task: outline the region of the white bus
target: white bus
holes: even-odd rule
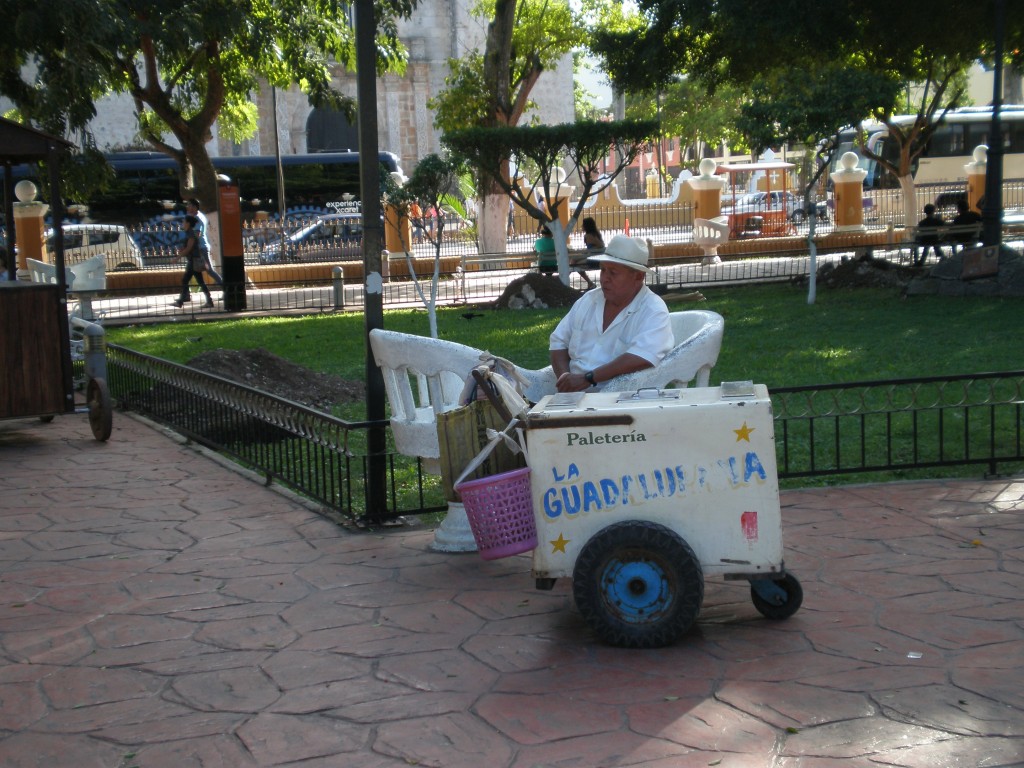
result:
[[[929,201],[948,214],[955,206],[956,200],[966,196],[966,165],[972,161],[975,148],[980,145],[990,146],[989,137],[992,115],[992,107],[970,107],[949,111],[929,140],[924,150],[912,163],[911,172],[914,178],[919,208]],[[838,148],[832,158],[832,170],[837,169],[839,156],[848,151],[853,151],[860,156],[859,167],[867,172],[864,184],[865,196],[875,204],[866,210],[866,219],[902,222],[902,204],[898,179],[877,161],[867,157],[856,143],[857,132],[851,129],[841,133]],[[1004,105],[1000,111],[1003,151],[1004,209],[1024,209],[1024,106]],[[897,164],[899,147],[889,136],[889,128],[883,123],[867,122],[861,125],[866,149]],[[911,125],[916,118],[912,115],[894,116],[893,122],[899,125]]]

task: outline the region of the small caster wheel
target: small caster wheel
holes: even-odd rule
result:
[[[751,596],[754,606],[764,617],[775,620],[780,620],[788,618],[797,612],[801,606],[803,597],[802,588],[797,578],[790,573],[786,573],[781,579],[751,579]]]
[[[603,641],[615,646],[639,648],[661,647],[673,643],[692,626],[700,610],[704,588],[702,569],[691,547],[678,535],[663,525],[646,521],[624,521],[609,526],[596,534],[586,543],[576,561],[573,577],[574,598],[581,615]]]
[[[95,439],[99,441],[107,441],[112,433],[112,403],[108,388],[104,378],[89,379],[86,398],[88,409],[88,416],[91,429]]]

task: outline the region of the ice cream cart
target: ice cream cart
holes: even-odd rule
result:
[[[672,643],[694,623],[702,604],[705,574],[750,581],[753,604],[766,618],[785,619],[797,611],[803,599],[799,581],[785,570],[771,403],[765,385],[735,382],[706,388],[625,392],[561,393],[545,397],[529,411],[525,432],[537,545],[533,552],[532,571],[539,588],[551,588],[557,578],[572,577],[575,603],[584,619],[606,643],[631,647],[655,647]]]

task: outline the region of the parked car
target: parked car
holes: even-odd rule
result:
[[[789,218],[796,224],[800,224],[807,220],[808,216],[805,210],[804,201],[803,197],[797,197],[795,206]],[[821,200],[812,203],[812,215],[816,214],[819,223],[824,223],[828,221],[829,217],[829,207],[827,201]]]
[[[782,210],[784,204],[787,218],[797,224],[803,223],[808,218],[804,209],[804,199],[789,191],[777,191],[767,192],[761,191],[749,193],[739,196],[734,205],[726,205],[722,207],[722,214],[757,213],[761,212]],[[815,202],[815,207],[819,221],[828,221],[828,207],[825,201]]]
[[[333,261],[357,259],[361,256],[362,216],[356,212],[319,215],[310,223],[304,225],[279,239],[271,238],[260,246],[255,254],[259,263],[264,264],[310,261]]]
[[[140,249],[132,236],[124,226],[107,224],[62,224],[65,264],[69,265],[79,263],[99,254],[105,255],[107,271],[120,271],[140,269],[144,266]],[[45,234],[47,252],[52,255],[55,250],[55,231],[50,227]]]

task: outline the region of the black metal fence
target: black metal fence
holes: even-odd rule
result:
[[[775,417],[780,477],[791,478],[979,465],[995,475],[1000,465],[1024,461],[1024,410],[1024,371],[839,384],[775,389],[771,393]]]
[[[775,389],[772,393],[780,479],[804,478],[983,465],[990,474],[1006,468],[1019,471],[1024,460],[1024,371]],[[111,345],[108,349],[108,382],[120,408],[139,412],[206,446],[231,457],[269,481],[278,482],[345,518],[358,519],[365,515],[367,471],[366,430],[380,422],[350,422],[209,374]],[[387,453],[388,515],[396,516],[438,512],[447,506],[439,478],[424,473],[419,461],[391,452]]]
[[[243,234],[246,262],[250,266],[264,264],[333,262],[360,259],[359,233],[335,226],[317,227],[317,217],[308,212],[301,217],[289,217],[283,224],[276,220],[246,222]],[[692,203],[640,199],[585,209],[584,214],[593,217],[606,239],[623,232],[668,243],[687,242],[691,239],[695,213]],[[177,271],[181,269],[175,253],[184,244],[179,219],[152,221],[129,230],[146,269]],[[866,190],[865,226],[869,230],[884,230],[894,221],[898,227],[904,219],[902,194],[898,188],[882,190]],[[908,218],[913,223],[922,218],[924,204],[938,203],[939,212],[948,219],[955,215],[955,199],[966,196],[966,183],[918,185],[915,190],[916,206]],[[448,258],[479,251],[476,223],[471,219],[457,219],[448,224],[441,239],[441,255]],[[532,254],[538,225],[520,212],[515,218],[520,224],[506,242],[507,253]],[[1008,212],[1024,212],[1024,179],[1006,180],[1003,189],[1003,209]],[[418,236],[408,246],[418,257],[433,256],[435,246],[426,236]],[[827,202],[828,216],[816,223],[816,230],[823,235],[833,230],[835,224],[830,198]],[[578,227],[570,238],[569,248],[583,248],[583,233]],[[800,218],[794,220],[795,231],[805,234],[810,224]],[[123,261],[130,262],[132,254],[124,254]]]
[[[264,230],[246,239],[249,282],[244,293],[245,306],[232,305],[231,310],[254,313],[317,312],[362,309],[365,277],[351,236],[339,244],[327,239],[270,264],[259,264],[268,243],[279,242],[281,234]],[[222,307],[208,308],[195,301],[180,309],[171,304],[180,292],[183,270],[169,244],[179,235],[176,223],[148,225],[135,233],[136,241],[146,246],[138,253],[146,268],[108,276],[107,289],[91,297],[101,321],[149,321],[215,315]],[[709,269],[695,256],[659,260],[649,282],[669,287],[693,289],[730,283],[806,278],[811,270],[805,239],[764,237],[742,240],[743,251],[730,254],[725,264]],[[533,257],[534,232],[507,239],[508,258],[501,263],[479,256],[473,222],[460,229],[450,230],[443,239],[438,304],[495,301],[513,279],[526,272]],[[658,247],[691,242],[693,211],[688,204],[654,203],[602,207],[600,214],[606,238],[624,230],[628,219],[631,233],[651,239]],[[386,262],[391,273],[382,286],[385,307],[421,306],[409,274],[414,269],[427,283],[433,270],[435,248],[430,242],[421,242],[410,251],[416,263],[411,267],[405,255],[395,254]],[[903,232],[889,224],[903,208],[897,189],[880,196],[865,222],[868,232],[885,232],[882,247],[875,246],[875,256],[909,264],[909,252],[900,241]],[[818,239],[819,261],[840,258],[854,249],[855,238]],[[935,199],[954,199],[963,188],[962,186],[918,188],[919,207]],[[1007,182],[1004,209],[1024,211],[1024,181]],[[833,220],[816,223],[816,234],[827,235],[835,228]],[[572,284],[583,288],[584,280],[575,273],[569,277]],[[810,224],[801,222],[793,231],[806,235]],[[571,239],[570,247],[583,247],[578,231]]]
[[[365,513],[367,470],[366,430],[372,426],[385,427],[387,422],[349,422],[303,405],[185,366],[144,355],[116,345],[107,346],[108,383],[119,408],[143,414],[198,443],[228,455],[269,482],[275,481],[346,517],[356,520]],[[446,506],[438,479],[424,474],[418,460],[390,452],[387,457],[388,509],[395,515],[416,514],[442,510]]]

